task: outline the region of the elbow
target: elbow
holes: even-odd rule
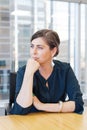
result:
[[[32,103],[29,107],[24,108],[21,106],[16,102],[15,102],[9,113],[10,114],[23,115],[28,114],[32,107]]]
[[[84,110],[84,103],[82,102],[83,103],[79,103],[75,102],[75,111],[74,112],[79,114],[83,114]]]

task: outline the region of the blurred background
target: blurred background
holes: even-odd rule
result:
[[[56,59],[66,62],[69,62],[71,65],[79,82],[83,96],[84,99],[87,99],[87,46],[87,0],[0,0],[0,105],[3,103],[8,102],[9,96],[9,76],[10,72],[17,72],[18,68],[21,66],[25,65],[29,56],[29,48],[30,38],[33,33],[39,29],[41,29],[46,28],[56,30],[59,35],[61,41],[60,48],[60,52]]]

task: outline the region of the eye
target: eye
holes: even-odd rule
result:
[[[44,47],[40,45],[38,45],[37,48],[42,50]]]
[[[30,48],[33,48],[35,46],[32,44],[30,44]]]
[[[38,49],[43,49],[43,47],[39,46],[38,45]]]

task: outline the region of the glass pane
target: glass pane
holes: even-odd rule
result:
[[[68,9],[68,3],[64,2],[53,1],[52,5],[50,6],[52,6],[51,13],[51,28],[53,28],[53,30],[57,31],[59,35],[61,42],[59,50],[59,54],[57,58],[63,61],[68,61],[68,38],[69,40],[68,35],[68,12],[69,14]]]
[[[87,46],[87,42],[86,44],[87,40],[86,41],[87,37],[86,39],[87,31],[87,5],[83,4],[81,4],[81,87],[82,91],[84,94],[84,98],[86,98],[87,96],[87,50],[86,52]]]
[[[80,62],[80,67],[79,71],[80,75],[80,79],[79,80],[81,85],[81,89],[85,96],[87,96],[87,51],[86,53],[87,47],[87,43],[86,45],[87,39],[86,40],[87,30],[87,6],[86,4],[76,3],[71,3],[61,1],[51,0],[17,0],[4,0],[0,1],[0,92],[6,94],[4,95],[8,94],[9,90],[9,75],[10,71],[17,71],[19,67],[25,65],[29,56],[29,48],[30,38],[33,33],[39,29],[47,28],[52,29],[58,32],[61,41],[59,54],[56,58],[63,61],[68,62],[70,62],[73,69],[75,72],[75,66],[77,69],[79,68],[76,64],[76,57],[79,53],[79,51],[81,56],[79,60]],[[76,54],[76,46],[78,41],[76,41],[77,36],[76,31],[79,32],[77,31],[80,30],[80,32],[78,38],[79,40],[80,38],[79,48],[80,48]],[[79,30],[76,25],[80,25]]]
[[[10,17],[9,6],[9,0],[1,0],[0,3],[0,100],[2,99],[6,99],[6,101],[9,97],[9,81],[10,65],[10,20],[9,15]]]

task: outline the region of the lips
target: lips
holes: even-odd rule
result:
[[[34,57],[33,58],[34,60],[38,60],[40,58]]]

